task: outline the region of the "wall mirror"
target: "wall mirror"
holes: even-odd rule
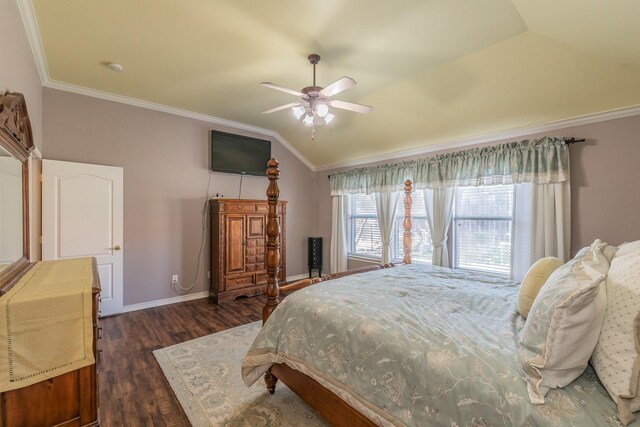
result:
[[[28,157],[34,146],[30,122],[23,94],[9,92],[0,96],[0,295],[5,294],[23,273],[27,271],[30,265],[29,258],[29,218]]]

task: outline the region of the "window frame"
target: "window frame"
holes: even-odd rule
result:
[[[449,248],[451,255],[451,264],[453,269],[464,271],[479,272],[486,274],[502,277],[511,277],[513,272],[514,250],[514,237],[515,223],[516,201],[516,185],[512,184],[501,184],[489,186],[480,186],[475,188],[506,186],[512,187],[512,195],[511,216],[458,216],[457,211],[458,209],[457,204],[458,196],[454,194],[453,210],[449,236],[451,238]],[[475,221],[473,220],[488,221],[509,221],[510,225],[509,229],[510,239],[509,268],[507,272],[492,271],[487,269],[478,269],[458,266],[459,262],[457,221]],[[458,191],[458,187],[453,191]]]
[[[355,252],[355,239],[356,227],[354,227],[354,221],[357,217],[366,220],[371,219],[375,222],[375,226],[379,228],[377,213],[373,214],[354,214],[356,198],[359,195],[370,195],[374,197],[376,196],[372,193],[367,194],[365,193],[348,194],[348,206],[346,215],[347,217],[347,231],[348,239],[347,258],[350,259],[366,261],[370,262],[373,261],[381,262],[382,256],[382,252],[378,255],[374,255],[363,253]]]

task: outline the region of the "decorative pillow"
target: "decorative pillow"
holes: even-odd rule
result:
[[[606,296],[603,284],[609,265],[602,251],[606,245],[596,240],[589,249],[553,272],[541,289],[533,304],[523,329],[518,349],[531,402],[535,404],[542,404],[549,389],[566,386],[582,374],[587,365],[597,341],[603,321],[606,304]]]
[[[640,393],[638,389],[640,378],[640,241],[621,245],[614,255],[606,282],[607,306],[601,333],[591,360],[598,377],[618,406],[618,418],[625,425],[636,419],[632,413],[640,410]]]
[[[518,310],[522,317],[526,318],[536,297],[548,278],[553,272],[564,264],[563,260],[555,257],[547,257],[537,260],[531,267],[525,275],[521,282],[518,295],[517,306]]]

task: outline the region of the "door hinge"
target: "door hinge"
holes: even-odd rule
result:
[[[41,246],[43,242],[43,238],[42,235],[40,236],[39,237],[39,243]]]
[[[43,181],[43,175],[41,172],[39,175],[39,179],[42,184]]]

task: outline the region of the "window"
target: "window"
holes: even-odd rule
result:
[[[478,187],[461,187],[456,189],[454,203],[453,232],[453,252],[454,268],[478,270],[507,275],[511,274],[511,261],[513,226],[514,185],[497,185]]]
[[[349,212],[348,216],[349,238],[349,255],[380,258],[382,254],[382,245],[377,217],[375,198],[374,194],[355,194],[349,196]]]
[[[380,259],[382,254],[382,244],[377,217],[375,198],[374,194],[357,194],[349,196],[349,214],[348,218],[349,236],[349,255],[362,256]],[[417,191],[412,193],[412,260],[431,263],[432,255],[431,239],[427,223],[423,192]],[[404,219],[404,193],[400,193],[398,197],[396,214],[391,239],[391,258],[395,261],[401,261],[404,256],[403,244],[404,232],[403,223]]]

